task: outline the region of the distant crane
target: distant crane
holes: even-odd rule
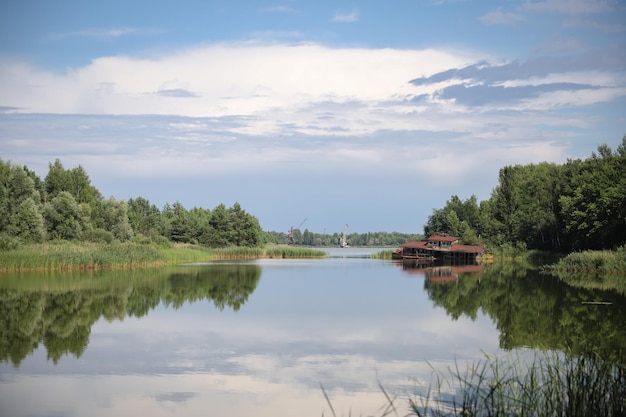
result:
[[[306,222],[307,218],[306,218],[296,227],[291,227],[289,231],[288,238],[288,240],[289,244],[294,245],[296,244],[294,234],[295,230],[297,230]]]
[[[345,248],[349,247],[348,243],[347,242],[348,228],[348,224],[345,224],[344,231],[342,235],[340,246],[341,248]]]

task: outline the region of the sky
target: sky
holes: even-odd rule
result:
[[[187,208],[238,204],[258,219],[263,229],[286,232],[296,226],[318,233],[351,232],[395,231],[421,234],[430,214],[452,197],[488,199],[497,183],[499,169],[507,165],[546,162],[564,163],[569,158],[587,158],[604,142],[615,150],[626,133],[626,2],[622,0],[533,0],[525,1],[459,0],[343,1],[253,0],[176,1],[112,0],[105,2],[26,0],[0,4],[0,159],[29,167],[44,179],[50,163],[59,158],[67,170],[81,165],[105,198],[145,198],[158,207],[179,201]]]

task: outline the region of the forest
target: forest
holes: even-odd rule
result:
[[[216,248],[235,246],[253,247],[262,245],[264,236],[257,218],[247,212],[237,203],[230,207],[220,204],[212,210],[195,207],[187,210],[180,202],[168,203],[161,210],[142,197],[132,198],[127,201],[111,198],[105,199],[96,187],[92,185],[88,175],[82,166],[66,170],[59,159],[49,164],[48,174],[43,180],[25,166],[16,165],[0,160],[0,249],[9,249],[17,247],[24,243],[38,243],[48,240],[63,240],[102,243],[133,240],[161,244],[172,242],[193,243]]]
[[[445,233],[460,237],[463,244],[485,244],[491,247],[511,246],[520,250],[533,249],[564,253],[585,250],[614,250],[626,244],[626,135],[615,151],[604,143],[587,159],[569,159],[563,164],[547,163],[507,166],[500,169],[497,186],[493,189],[490,198],[479,202],[474,195],[464,201],[454,194],[442,208],[434,209],[424,227],[424,234]]]
[[[626,244],[626,135],[615,151],[603,143],[587,160],[571,159],[563,164],[547,163],[507,166],[500,169],[498,183],[488,200],[479,202],[474,195],[464,201],[454,194],[442,208],[434,209],[424,226],[424,235],[443,233],[460,237],[464,244],[482,244],[492,248],[507,246],[518,250],[535,249],[565,253],[580,250],[615,249]],[[257,218],[246,211],[236,202],[231,208],[221,204],[212,209],[198,207],[186,208],[179,202],[168,203],[160,209],[141,196],[126,201],[103,197],[81,165],[67,170],[59,159],[49,164],[48,174],[42,179],[29,168],[0,159],[0,250],[13,249],[25,244],[57,240],[102,243],[131,241],[167,245],[173,243],[189,243],[213,248],[240,247],[259,247],[268,243],[289,244],[288,232],[263,231]],[[395,246],[407,240],[420,240],[423,235],[392,232],[349,233],[347,241],[352,246]],[[342,233],[320,234],[307,230],[293,230],[295,244],[307,246],[337,246]]]

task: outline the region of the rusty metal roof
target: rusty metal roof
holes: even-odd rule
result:
[[[432,241],[453,242],[459,240],[459,237],[452,236],[446,235],[434,235],[429,237],[427,240]]]
[[[427,244],[427,242],[425,241],[418,241],[410,240],[400,245],[401,247],[414,248],[425,248]]]
[[[484,251],[484,247],[479,245],[468,245],[452,244],[447,251],[452,252],[475,253],[481,253]],[[417,241],[411,240],[400,245],[400,247],[406,248],[423,249],[437,249],[427,245],[429,245],[428,241]],[[448,236],[445,237],[449,239],[451,238],[455,240],[449,240],[452,242],[456,241],[459,238]],[[431,237],[429,241],[434,240],[439,240]]]

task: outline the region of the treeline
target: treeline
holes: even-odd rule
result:
[[[63,240],[105,243],[133,240],[166,244],[170,242],[193,243],[215,248],[233,246],[255,247],[263,243],[264,235],[257,219],[243,210],[237,202],[230,209],[221,203],[212,210],[195,207],[188,210],[180,203],[166,204],[161,210],[142,196],[125,201],[112,198],[105,199],[97,188],[93,186],[86,172],[81,166],[66,170],[59,159],[49,164],[48,174],[43,180],[25,166],[15,165],[0,159],[0,249],[18,248],[22,243],[38,243],[49,240]]]
[[[454,194],[443,208],[435,209],[424,227],[425,234],[444,233],[461,237],[462,242],[468,244],[485,243],[494,246],[508,246],[520,249],[536,249],[565,252],[585,250],[614,249],[626,244],[626,135],[615,151],[605,144],[601,145],[588,159],[569,160],[564,164],[545,163],[507,166],[500,170],[498,182],[489,199],[479,203],[475,195],[464,201]]]
[[[409,240],[419,240],[424,237],[419,234],[410,234],[395,232],[384,232],[351,233],[347,235],[346,241],[350,246],[373,247],[389,247],[396,246]],[[301,231],[298,229],[293,229],[293,241],[298,245],[321,247],[331,247],[340,245],[342,238],[342,233],[336,232],[331,234],[321,233],[315,233],[308,230]],[[272,231],[266,233],[266,238],[268,242],[279,244],[290,244],[289,234],[281,232]]]

